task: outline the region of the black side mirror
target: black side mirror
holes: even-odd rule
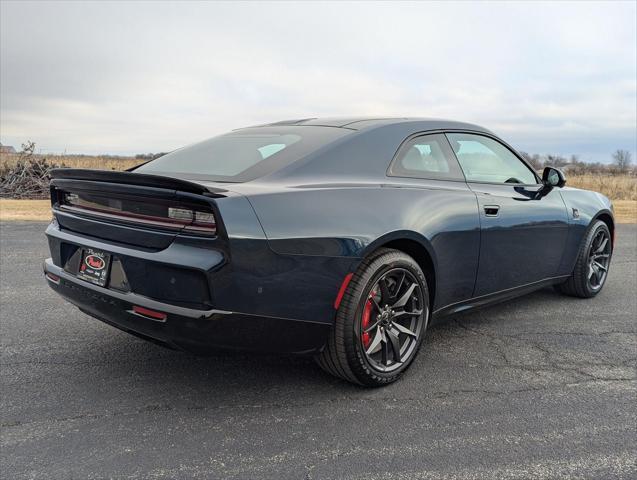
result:
[[[560,170],[556,168],[552,167],[545,167],[543,171],[542,178],[542,182],[545,187],[552,188],[556,187],[561,188],[566,184],[566,179],[564,173]]]

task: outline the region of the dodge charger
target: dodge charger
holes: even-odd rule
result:
[[[379,386],[393,382],[413,363],[429,326],[448,316],[551,286],[568,295],[589,299],[600,293],[608,274],[615,232],[612,204],[598,193],[567,187],[563,172],[547,166],[540,175],[508,144],[484,127],[455,121],[405,118],[315,118],[286,121],[240,129],[177,150],[125,172],[58,168],[51,176],[51,199],[54,219],[46,230],[51,256],[44,263],[44,277],[54,290],[85,313],[119,329],[164,346],[203,354],[213,349],[240,349],[313,355],[323,370],[358,385]]]

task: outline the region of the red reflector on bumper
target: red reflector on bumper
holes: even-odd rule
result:
[[[135,313],[152,319],[161,321],[165,321],[167,317],[167,314],[160,312],[152,310],[139,306],[133,306],[132,310]]]
[[[60,282],[60,277],[56,275],[49,272],[45,272],[45,276],[50,280],[56,284]]]
[[[334,307],[337,311],[338,310],[344,294],[353,275],[353,273],[348,273],[350,274],[346,275],[339,290],[339,291],[334,303]]]

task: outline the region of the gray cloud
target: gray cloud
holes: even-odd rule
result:
[[[435,116],[472,121],[493,129],[522,149],[535,152],[580,153],[584,158],[605,160],[616,147],[636,151],[637,105],[636,13],[635,2],[591,3],[335,3],[256,3],[136,3],[1,2],[0,86],[1,142],[16,145],[29,138],[51,151],[130,153],[167,150],[240,126],[294,117],[353,114]]]

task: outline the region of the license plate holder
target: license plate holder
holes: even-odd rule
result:
[[[108,280],[111,261],[111,255],[105,252],[90,248],[86,248],[82,250],[81,260],[77,276],[80,279],[87,281],[96,285],[104,287]]]

